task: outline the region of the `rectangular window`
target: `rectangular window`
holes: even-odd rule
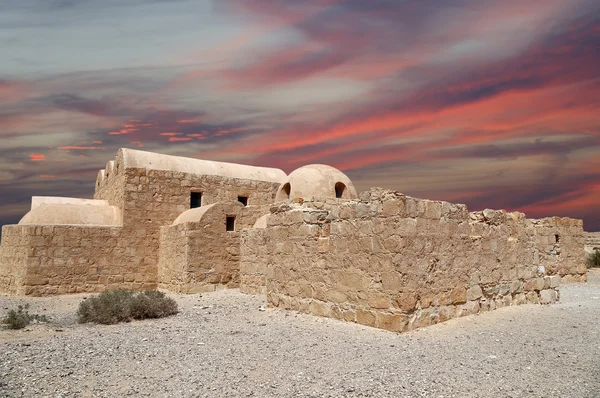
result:
[[[247,206],[248,202],[248,197],[246,196],[238,196],[238,201],[242,203],[245,206]]]
[[[202,193],[200,192],[191,192],[190,204],[190,208],[197,208],[202,206]]]
[[[235,217],[233,216],[227,216],[226,219],[226,231],[231,231],[229,232],[235,231]]]

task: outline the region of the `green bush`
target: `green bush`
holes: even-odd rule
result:
[[[79,323],[95,322],[101,324],[113,324],[121,322],[128,322],[134,319],[158,318],[176,314],[178,311],[177,304],[173,299],[166,297],[164,293],[152,290],[137,293],[132,291],[124,290],[113,290],[106,291],[95,297],[92,297],[80,303],[77,315]]]
[[[596,248],[595,248],[593,252],[588,255],[587,260],[587,267],[590,268],[600,267],[600,249]]]
[[[5,318],[2,319],[2,323],[7,324],[9,329],[21,329],[28,325],[33,321],[44,322],[48,322],[48,319],[45,315],[31,314],[27,311],[29,307],[29,304],[24,305],[26,306],[19,305],[16,310],[10,310]]]

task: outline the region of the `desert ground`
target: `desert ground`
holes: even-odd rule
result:
[[[0,330],[0,397],[112,397],[131,396],[156,397],[399,397],[600,397],[600,271],[591,271],[587,285],[562,285],[561,303],[549,306],[531,305],[516,306],[458,319],[403,334],[399,334],[339,321],[267,308],[263,297],[243,294],[234,289],[199,295],[170,295],[179,303],[180,313],[173,317],[107,326],[76,323],[75,313],[78,305],[89,294],[40,298],[0,296],[0,317],[19,304],[30,304],[29,312],[50,316],[49,324],[33,324],[22,330]]]

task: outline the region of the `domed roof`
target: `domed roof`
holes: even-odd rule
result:
[[[352,199],[357,198],[357,193],[351,181],[345,174],[333,167],[326,165],[316,164],[301,167],[290,173],[285,183],[282,184],[277,194],[276,201],[283,201],[289,199],[293,199],[302,198],[306,200],[310,200],[314,198],[333,198]]]

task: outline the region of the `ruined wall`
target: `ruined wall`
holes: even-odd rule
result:
[[[126,288],[138,290],[156,288],[155,276],[140,274],[139,263],[143,253],[137,248],[128,246],[128,240],[121,237],[122,229],[118,227],[45,226],[13,226],[4,227],[9,236],[19,237],[19,243],[13,242],[8,247],[19,251],[19,257],[1,262],[19,271],[17,291],[7,289],[10,293],[31,295],[35,296],[85,292],[99,292],[107,289]]]
[[[585,282],[587,279],[587,270],[585,260],[585,253],[583,249],[585,241],[583,231],[583,221],[567,218],[553,217],[536,220],[531,220],[535,228],[535,235],[534,239],[537,259],[540,265],[544,267],[547,273],[553,275],[557,274],[561,276],[564,282]]]
[[[585,244],[585,250],[587,253],[591,253],[594,249],[594,248],[598,248],[600,251],[600,232],[584,232]]]
[[[395,331],[408,330],[465,315],[513,304],[554,302],[558,297],[559,275],[549,276],[536,260],[534,238],[536,231],[534,224],[521,213],[508,213],[501,211],[468,212],[466,206],[411,198],[398,193],[374,189],[361,195],[361,200],[339,204],[323,202],[323,210],[311,209],[308,204],[292,210],[284,205],[269,216],[267,228],[248,230],[243,232],[242,267],[254,264],[257,278],[261,269],[266,271],[266,287],[268,302],[272,306],[341,319]],[[264,244],[265,254],[247,252],[246,248],[257,240]]]
[[[251,227],[259,217],[267,212],[270,205],[252,206],[244,207],[240,204],[235,202],[224,202],[212,205],[202,216],[201,220],[162,227],[160,233],[160,251],[158,267],[158,275],[159,287],[172,291],[186,293],[194,293],[210,291],[225,287],[234,288],[239,286],[240,234],[242,229]],[[235,231],[226,231],[226,216],[235,216]]]

